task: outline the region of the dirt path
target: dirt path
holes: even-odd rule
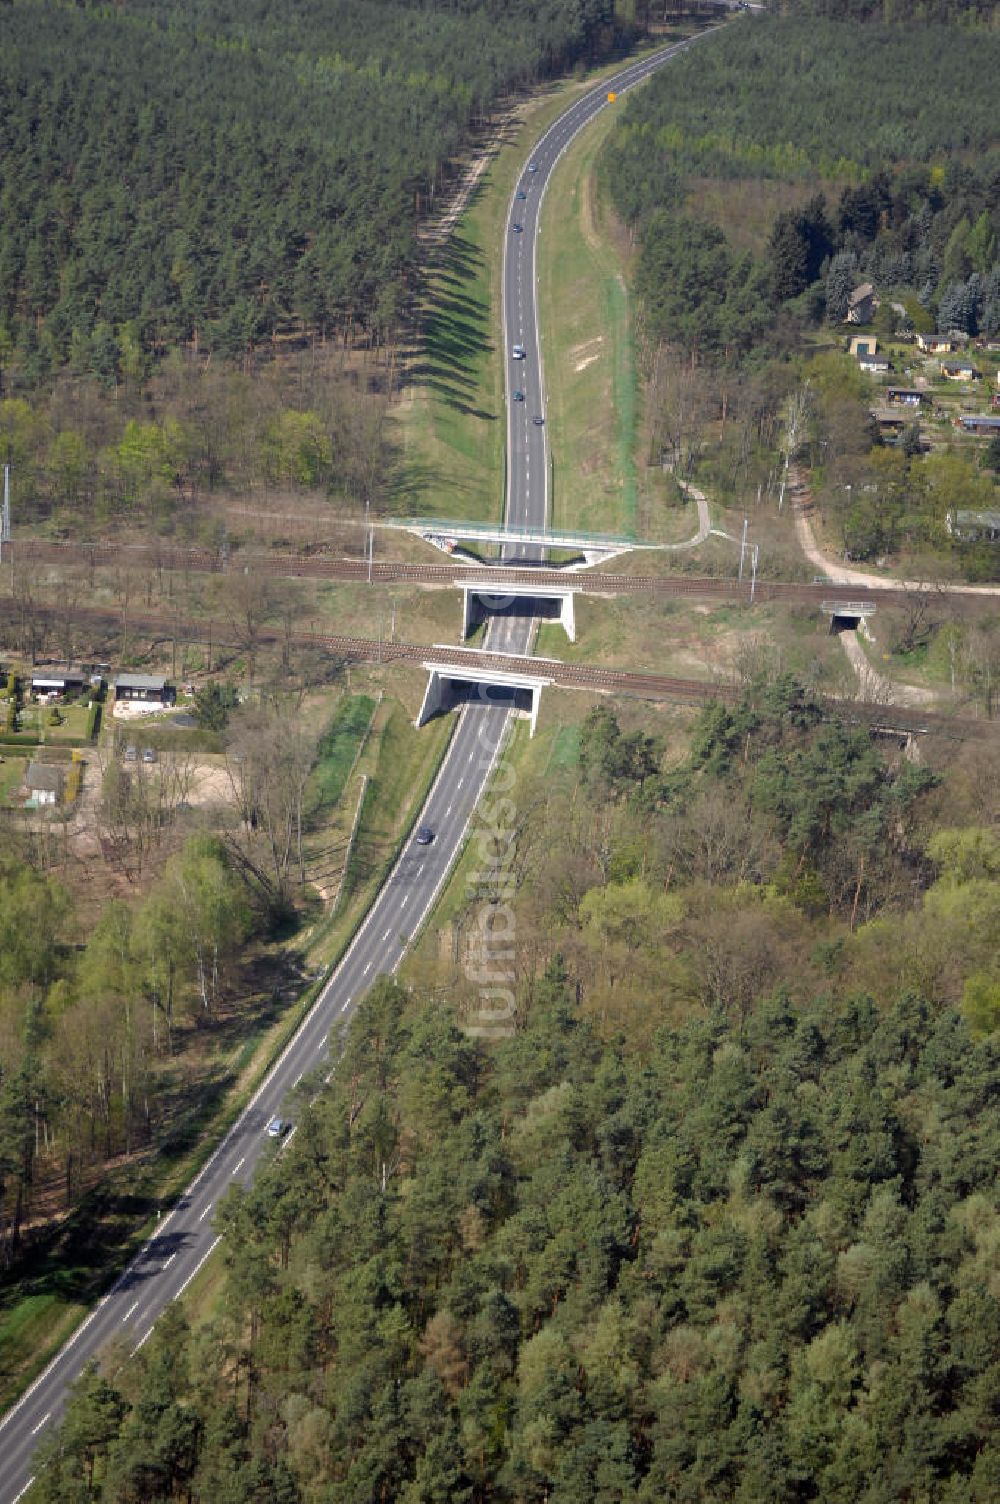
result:
[[[839,635],[841,645],[858,678],[862,696],[867,703],[916,707],[931,704],[937,697],[933,691],[924,687],[904,684],[893,681],[879,673],[871,663],[866,654],[856,631],[843,631]]]
[[[683,542],[663,546],[667,549],[675,550],[695,547],[706,541],[711,530],[711,520],[707,498],[701,490],[686,482],[679,482],[686,493],[694,498],[697,508],[699,523],[698,531],[692,538]]]
[[[800,547],[810,563],[832,583],[905,591],[919,591],[933,588],[945,594],[1000,596],[1000,586],[901,580],[846,567],[825,556],[817,544],[810,517],[813,504],[812,497],[801,475],[793,470],[790,474],[790,490],[796,534]]]

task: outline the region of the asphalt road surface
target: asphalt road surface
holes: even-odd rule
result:
[[[502,747],[511,711],[506,699],[491,699],[488,692],[463,706],[439,774],[417,821],[436,832],[432,845],[418,847],[411,838],[346,953],[320,993],[311,1011],[235,1125],[139,1254],[30,1389],[0,1423],[0,1504],[13,1504],[31,1487],[34,1450],[59,1422],[69,1387],[89,1361],[111,1340],[125,1338],[137,1351],[149,1336],[160,1312],[185,1289],[218,1243],[211,1214],[232,1182],[249,1183],[259,1163],[273,1157],[277,1146],[265,1130],[299,1080],[329,1058],[331,1044],[356,1002],[380,974],[393,974],[432,907],[464,841],[466,830]],[[682,43],[636,63],[582,97],[546,132],[525,167],[509,212],[504,270],[504,342],[507,353],[508,439],[508,525],[543,527],[548,507],[548,453],[546,428],[532,420],[546,415],[535,294],[536,243],[542,199],[553,166],[576,133],[607,105],[608,90],[622,93],[690,44]],[[491,650],[524,654],[530,647],[535,624],[530,616],[511,612],[490,621],[486,642]],[[505,562],[534,558],[539,550],[522,544],[505,546]],[[524,359],[512,359],[514,345],[524,347]],[[525,392],[524,402],[512,401],[515,389]]]

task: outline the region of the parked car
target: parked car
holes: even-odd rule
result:
[[[153,764],[157,762],[158,756],[156,749],[152,747],[148,746],[143,748],[141,756],[143,764]]]
[[[129,762],[136,762],[138,759],[138,747],[134,744],[126,744],[124,751],[124,761]]]

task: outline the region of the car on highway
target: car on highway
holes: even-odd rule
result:
[[[544,423],[544,417],[540,415],[535,415],[532,420],[535,426],[542,426]]]
[[[526,200],[528,194],[523,190],[518,190],[516,196],[517,200],[522,201]]]
[[[533,162],[528,165],[528,171],[531,173],[536,173],[539,169],[537,163]]]
[[[513,228],[514,233],[523,233],[523,225],[519,223],[514,223],[512,228]]]
[[[430,827],[425,825],[418,828],[415,838],[416,844],[420,846],[429,846],[435,840],[435,831]]]
[[[525,402],[525,395],[523,391],[519,390],[515,390],[513,394],[513,400],[516,402]]]
[[[266,1132],[269,1137],[275,1139],[280,1139],[284,1137],[289,1130],[291,1123],[279,1116],[275,1116],[268,1122]]]
[[[524,346],[519,344],[515,344],[512,349],[512,358],[515,360],[524,360],[526,354]]]

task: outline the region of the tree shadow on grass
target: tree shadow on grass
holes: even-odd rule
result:
[[[476,405],[473,400],[480,364],[495,348],[491,333],[491,313],[488,288],[484,290],[479,280],[486,260],[478,248],[456,231],[434,252],[427,265],[420,297],[422,308],[418,338],[402,380],[426,386],[454,410],[493,423],[498,415]]]

